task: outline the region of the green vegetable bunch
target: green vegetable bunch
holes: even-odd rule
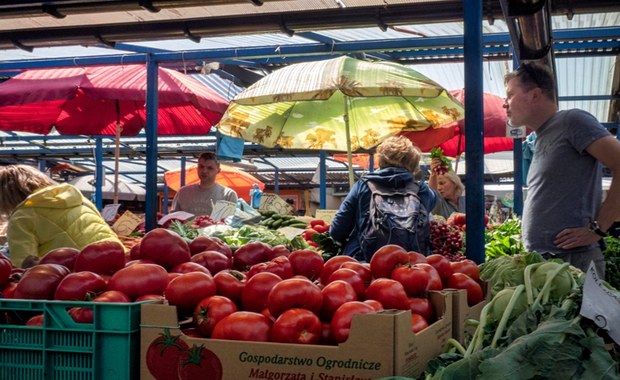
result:
[[[503,256],[512,256],[524,253],[525,251],[521,238],[521,223],[520,219],[516,217],[508,218],[500,225],[493,226],[491,230],[485,231],[485,253],[487,261]]]
[[[596,333],[597,328],[592,321],[582,318],[579,314],[581,303],[584,277],[582,272],[558,260],[538,261],[524,266],[524,263],[539,260],[540,256],[534,253],[506,258],[502,257],[486,263],[486,277],[492,279],[495,275],[489,275],[491,269],[505,273],[496,277],[501,281],[505,276],[515,281],[515,285],[498,290],[489,303],[482,309],[478,326],[466,347],[451,339],[451,351],[429,362],[425,380],[506,379],[619,379],[618,363],[606,348],[604,338]],[[517,284],[515,278],[523,280]],[[491,264],[498,260],[501,264]]]

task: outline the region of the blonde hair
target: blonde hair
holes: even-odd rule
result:
[[[378,146],[376,151],[377,155],[377,161],[380,168],[393,167],[404,168],[415,174],[419,171],[419,164],[421,156],[421,152],[419,148],[412,143],[409,139],[403,136],[394,136],[386,139]]]
[[[456,187],[455,193],[457,197],[460,197],[463,193],[465,188],[459,176],[453,171],[449,171],[441,175],[451,181]]]
[[[37,169],[31,166],[19,165],[11,165],[0,167],[0,217],[5,218],[9,216],[17,206],[27,198],[32,193],[41,188],[56,184],[58,183]]]

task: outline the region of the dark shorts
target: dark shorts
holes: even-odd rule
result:
[[[541,255],[546,259],[555,258],[563,259],[562,260],[569,263],[573,266],[580,269],[585,273],[588,269],[591,262],[594,262],[599,277],[604,278],[605,276],[605,264],[604,257],[599,246],[595,248],[589,248],[577,251],[573,251],[566,253],[545,253]]]

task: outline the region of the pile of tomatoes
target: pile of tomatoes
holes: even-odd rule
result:
[[[185,326],[186,334],[208,338],[312,344],[338,344],[348,338],[353,315],[375,313],[383,309],[411,310],[412,314],[412,332],[420,331],[434,321],[435,313],[427,295],[429,291],[440,290],[445,287],[467,289],[470,305],[483,301],[477,265],[470,260],[451,262],[441,255],[424,256],[416,252],[408,252],[395,245],[384,246],[375,253],[367,264],[348,256],[334,256],[325,262],[319,252],[310,249],[290,251],[284,246],[271,246],[257,241],[244,244],[233,251],[218,238],[199,236],[188,242],[173,231],[158,228],[149,232],[127,253],[121,244],[111,241],[96,242],[80,250],[64,248],[48,252],[37,265],[17,274],[7,258],[0,260],[0,288],[4,298],[46,299],[106,302],[132,302],[144,300],[164,300],[176,307],[180,320],[192,320],[190,326]],[[77,308],[69,314],[78,322],[92,322],[92,309]]]
[[[330,224],[321,219],[314,219],[309,222],[308,226],[304,230],[304,232],[300,235],[309,245],[318,249],[319,245],[312,238],[314,235],[324,233],[329,231]]]

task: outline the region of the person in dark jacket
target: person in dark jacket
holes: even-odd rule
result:
[[[369,217],[371,192],[365,180],[375,181],[394,188],[403,188],[408,181],[415,181],[414,173],[418,172],[421,152],[407,137],[398,136],[388,138],[377,147],[377,160],[380,170],[365,174],[362,179],[355,183],[339,208],[331,223],[329,232],[335,240],[344,245],[343,254],[364,261],[369,261],[369,255],[361,251],[360,244],[363,237],[359,231],[363,231]],[[418,195],[422,204],[429,212],[436,206],[436,194],[425,182],[420,181]]]

